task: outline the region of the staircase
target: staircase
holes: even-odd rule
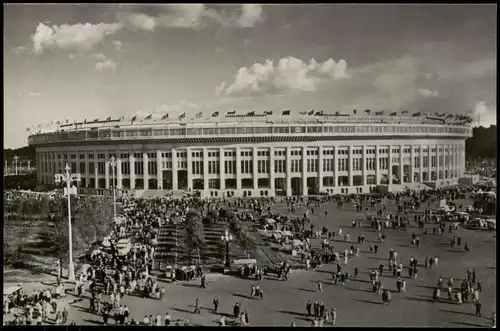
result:
[[[163,224],[160,228],[158,238],[158,244],[156,249],[154,258],[157,269],[163,270],[166,265],[174,265],[176,261],[180,263],[186,259],[184,249],[185,235],[182,223],[174,222]]]

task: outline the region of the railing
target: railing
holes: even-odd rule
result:
[[[292,135],[300,136],[302,135],[331,136],[347,134],[352,135],[380,135],[384,136],[403,135],[443,135],[472,137],[472,128],[464,126],[453,126],[422,124],[407,125],[395,124],[385,124],[346,123],[342,125],[324,124],[286,125],[273,123],[269,125],[249,126],[236,125],[230,126],[207,127],[157,128],[151,126],[145,127],[126,127],[115,128],[109,127],[102,129],[74,131],[70,131],[33,135],[28,138],[29,144],[42,144],[55,142],[76,141],[106,141],[140,139],[185,138],[209,138],[232,137],[247,137],[282,136],[286,137]]]

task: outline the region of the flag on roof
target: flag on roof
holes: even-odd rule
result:
[[[213,113],[212,116],[212,117],[216,117],[219,116],[219,111],[217,111]]]
[[[86,124],[87,123],[87,119],[85,117],[83,124]]]
[[[314,109],[310,111],[306,114],[308,115],[309,115],[309,116],[314,114],[315,110],[314,112]]]
[[[340,114],[340,112],[335,112],[335,116],[339,116]]]
[[[164,115],[161,117],[161,121],[162,120],[168,119],[169,115],[168,113]]]
[[[106,120],[106,122],[110,122],[111,121],[111,117],[108,117]]]
[[[255,111],[250,111],[252,112],[249,112],[245,115],[248,116],[255,116]]]
[[[408,114],[408,111],[404,110],[406,111],[402,111],[401,114]]]
[[[417,117],[421,116],[421,112],[416,112],[418,113],[415,113],[411,116],[413,117]]]
[[[152,118],[152,114],[148,115],[148,116],[143,119],[145,120],[151,120]]]
[[[356,114],[357,110],[355,109],[354,108],[353,113]]]
[[[324,113],[322,109],[321,111],[317,111],[315,114],[315,116],[323,116]]]
[[[131,122],[133,122],[137,119],[137,115],[136,115],[131,118]]]
[[[286,110],[282,111],[282,116],[289,115],[290,115],[290,110]]]
[[[273,113],[273,111],[271,110],[266,110],[265,112],[264,110],[264,115],[272,115]]]
[[[370,114],[371,110],[370,109],[366,109],[365,112],[368,114]]]
[[[377,116],[379,116],[383,115],[383,111],[378,111],[380,112],[375,112],[376,117]]]
[[[202,117],[202,112],[200,112],[196,114],[196,118],[198,118]]]
[[[394,112],[390,113],[390,116],[396,116],[397,114],[397,112]]]
[[[184,113],[183,113],[177,118],[180,120],[184,119],[186,115],[185,111]]]

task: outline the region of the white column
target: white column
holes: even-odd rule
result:
[[[136,177],[135,172],[135,159],[134,155],[132,151],[129,151],[129,162],[130,168],[129,166],[130,173],[129,178],[130,176],[130,189],[135,189],[135,181]]]
[[[319,146],[321,147],[318,147],[318,170],[317,168],[318,174],[318,186],[319,192],[322,192],[323,190],[323,183],[324,171],[323,167],[324,159],[323,150],[323,146]]]
[[[392,145],[389,145],[388,148],[388,180],[389,190],[392,186],[392,149]]]
[[[98,153],[96,151],[94,154],[94,168],[95,184],[95,188],[99,188],[98,183],[99,183],[98,166],[99,161],[98,157]]]
[[[415,148],[413,144],[411,145],[410,146],[410,171],[409,182],[412,183],[414,182],[415,163],[414,156],[415,158],[414,148]]]
[[[110,188],[110,163],[107,159],[105,162],[105,188],[108,189]]]
[[[334,182],[334,186],[336,189],[339,185],[338,182],[338,169],[340,168],[338,162],[339,164],[338,151],[338,147],[335,146],[334,149],[333,154],[334,170],[333,174]],[[339,193],[339,190],[336,190],[337,193]]]
[[[274,161],[275,163],[274,152],[275,152],[273,147],[270,147],[269,150],[270,155],[269,160],[269,186],[272,192],[272,193],[270,194],[275,195],[275,181],[274,174],[275,176],[274,167]]]
[[[145,151],[143,154],[143,188],[144,190],[148,190],[149,188],[149,180],[148,159],[148,155]]]
[[[241,192],[242,187],[241,186],[241,152],[239,147],[236,147],[236,190],[239,192]]]
[[[352,149],[353,151],[353,146],[351,145],[349,145],[348,150],[348,182],[348,186],[353,186],[353,154]]]
[[[253,175],[252,173],[253,179],[253,186],[254,190],[257,190],[258,188],[258,154],[257,147],[253,147],[253,152],[252,150],[253,156],[252,160],[253,164]]]
[[[158,150],[156,151],[157,169],[157,189],[159,190],[163,190],[163,178],[162,155],[160,151]]]
[[[432,164],[431,160],[432,161],[431,157],[432,145],[428,144],[427,146],[428,150],[428,181],[432,181]]]
[[[171,150],[172,160],[172,190],[177,192],[178,188],[178,168],[177,153],[176,149],[172,148]],[[191,166],[191,153],[189,149],[187,151],[187,172],[188,190],[192,190],[192,180],[191,175],[192,171]]]
[[[291,161],[292,163],[291,156],[291,147],[287,145],[286,150],[286,195],[288,196],[292,196],[291,179],[292,175],[291,170]]]
[[[219,159],[220,165],[220,176],[219,174],[220,182],[220,190],[224,190],[226,189],[225,184],[225,159],[224,150],[225,149],[221,148],[219,150],[219,155],[220,155]]]
[[[122,160],[118,158],[116,168],[116,181],[117,189],[123,189],[122,180],[123,179],[122,172]]]
[[[404,145],[399,145],[400,153],[399,157],[400,161],[399,170],[400,184],[403,184],[404,170]]]
[[[423,181],[423,151],[424,147],[421,143],[420,147],[419,160],[419,182],[422,183]]]
[[[379,145],[375,146],[375,175],[376,183],[374,184],[379,185],[380,183],[380,169],[379,158],[380,160],[379,153]]]
[[[367,171],[366,152],[366,147],[364,144],[362,147],[362,185],[365,186],[367,185]]]
[[[440,154],[439,150],[441,145],[437,144],[439,145],[436,145],[436,170],[437,178],[438,182],[440,180],[440,176],[439,176],[441,168],[440,159]]]
[[[206,192],[206,196],[208,196],[209,187],[208,182],[209,182],[208,165],[209,160],[208,155],[208,150],[207,148],[203,148],[203,171],[203,175],[204,191]]]
[[[307,148],[308,147],[304,146],[302,148],[302,194],[303,196],[307,196],[308,195],[307,176],[307,159],[308,161],[307,152]]]

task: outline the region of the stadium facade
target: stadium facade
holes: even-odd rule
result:
[[[184,114],[175,119],[147,117],[141,120],[134,118],[66,124],[49,127],[40,126],[28,138],[29,145],[36,147],[37,181],[41,184],[54,184],[54,174],[62,172],[67,162],[73,171],[81,173],[80,187],[103,190],[112,188],[115,182],[118,189],[124,191],[152,190],[169,191],[199,191],[202,196],[211,197],[234,196],[264,196],[366,193],[376,190],[396,191],[422,184],[432,187],[456,185],[465,172],[465,140],[473,135],[470,123],[460,115],[444,114],[437,119],[419,114],[404,116],[387,116],[311,115],[290,116],[287,110],[278,116],[268,112],[259,116],[253,112],[243,115],[198,114],[190,119]],[[110,165],[110,160],[114,155],[117,163],[115,168]]]

